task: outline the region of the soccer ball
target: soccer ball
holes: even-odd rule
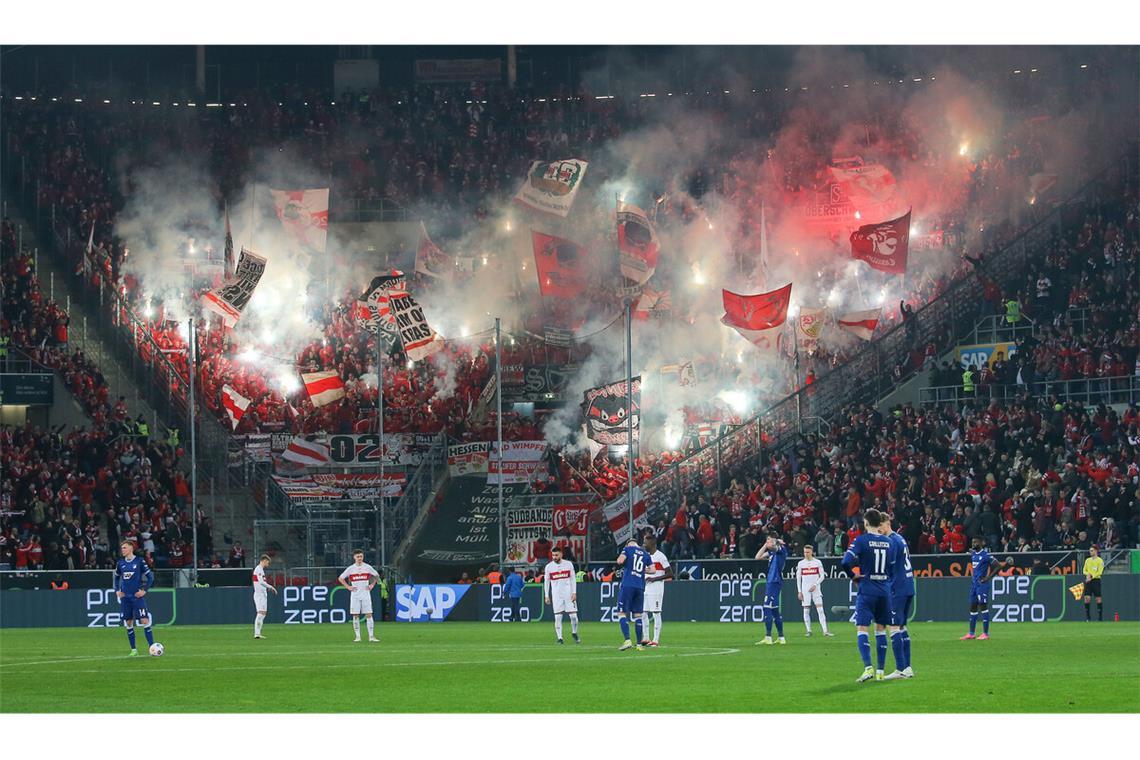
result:
[[[163,644],[156,642],[149,647],[149,655],[157,657],[163,655],[165,650]]]

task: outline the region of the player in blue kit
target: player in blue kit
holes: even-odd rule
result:
[[[892,614],[891,645],[897,669],[892,673],[885,676],[884,680],[893,680],[901,678],[912,678],[914,675],[910,665],[910,638],[906,625],[912,609],[915,592],[915,580],[906,540],[899,533],[892,531],[890,515],[884,515],[880,533],[896,544],[897,553],[891,583],[891,606]]]
[[[970,597],[969,633],[961,637],[960,640],[989,640],[989,619],[988,605],[990,594],[990,578],[1008,564],[993,557],[984,546],[984,540],[980,537],[973,538],[971,556],[972,573]],[[976,627],[979,611],[982,616],[983,624],[983,633],[979,636],[975,636]]]
[[[778,643],[782,645],[786,643],[783,630],[783,623],[780,607],[784,568],[788,554],[787,546],[775,534],[771,534],[756,555],[757,560],[769,559],[769,564],[766,575],[766,584],[763,610],[766,636],[756,645],[773,645],[772,628],[774,623],[777,629]]]
[[[636,539],[631,538],[616,561],[619,566],[624,566],[624,571],[620,583],[618,609],[619,622],[624,640],[618,651],[624,651],[633,647],[630,637],[629,617],[634,617],[637,642],[644,641],[644,632],[641,616],[644,611],[644,596],[646,571],[652,566],[652,557],[638,545]],[[643,647],[639,642],[635,648],[642,651]]]
[[[149,646],[154,644],[151,617],[147,608],[145,596],[154,583],[154,575],[143,558],[135,556],[133,542],[126,541],[121,544],[121,558],[117,563],[114,573],[113,585],[117,597],[120,601],[120,615],[127,629],[127,634],[130,647],[130,656],[138,656],[134,626],[136,621],[141,622]]]
[[[897,546],[887,537],[880,535],[880,528],[884,519],[879,510],[869,509],[864,513],[864,533],[858,536],[851,544],[842,559],[842,567],[852,574],[854,565],[859,567],[859,573],[851,575],[858,584],[855,615],[858,648],[865,670],[856,682],[861,683],[872,679],[883,680],[887,646],[885,628],[892,625],[891,606],[891,581],[897,556]],[[877,642],[877,668],[872,668],[868,627],[875,622]]]

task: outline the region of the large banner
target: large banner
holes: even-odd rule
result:
[[[638,285],[644,285],[653,275],[659,258],[660,248],[656,233],[645,212],[638,207],[619,201],[616,214],[617,233],[620,267],[622,276]]]
[[[265,270],[267,259],[243,248],[241,252],[234,276],[228,279],[221,287],[210,290],[202,298],[203,306],[219,315],[227,327],[233,328],[240,318],[242,312],[250,300]]]
[[[330,500],[351,499],[362,500],[379,498],[381,478],[379,473],[362,473],[356,474],[333,473],[329,474],[317,474],[296,478],[273,476],[273,480],[291,500]],[[384,472],[383,485],[383,495],[389,497],[397,497],[402,494],[407,478],[405,472]]]
[[[861,165],[852,165],[830,166],[828,172],[844,198],[859,208],[865,209],[892,201],[895,195],[897,185],[893,174],[885,167],[880,164],[861,164],[861,160],[855,159]]]
[[[634,506],[632,523],[630,517],[629,500],[630,494],[626,493],[604,506],[604,515],[608,526],[618,547],[622,547],[634,534],[634,530],[640,530],[650,525],[646,512],[648,505],[640,486],[633,486],[632,497]]]
[[[532,230],[532,241],[539,287],[541,295],[567,299],[577,298],[587,287],[587,254],[583,247],[569,240]]]
[[[979,369],[984,364],[991,367],[1000,358],[1006,361],[1017,352],[1017,345],[1014,341],[960,346],[955,349],[958,362],[964,370],[971,365]]]
[[[534,161],[523,183],[514,198],[514,202],[531,209],[563,217],[569,214],[580,187],[588,166],[587,162],[577,159],[566,159],[549,162]]]
[[[374,278],[362,295],[356,302],[354,310],[354,320],[357,325],[368,332],[379,335],[388,351],[394,347],[400,336],[390,309],[389,288],[396,282],[403,288],[403,276],[383,275]]]
[[[542,538],[551,543],[549,548],[560,547],[568,547],[576,563],[586,556],[586,534],[570,535],[558,535],[554,530],[553,523],[554,507],[533,507],[511,510],[507,515],[506,544],[505,562],[509,564],[537,565],[544,561],[534,555],[535,544]]]
[[[475,442],[448,446],[448,465],[450,474],[452,477],[471,474],[486,474],[488,470],[488,458],[491,446],[490,442]]]
[[[577,364],[544,364],[542,365],[504,365],[502,373],[504,402],[537,402],[562,400],[565,392],[578,369]]]
[[[523,483],[529,484],[536,474],[545,469],[546,442],[541,440],[535,441],[503,441],[502,474],[499,469],[498,442],[492,442],[487,462],[487,484],[496,486],[500,481],[505,484]]]
[[[435,353],[443,348],[443,342],[427,322],[422,308],[410,293],[390,290],[389,295],[390,310],[401,338],[405,352],[411,361],[419,361]]]
[[[853,258],[864,261],[874,269],[891,274],[905,274],[907,269],[911,214],[909,210],[904,216],[880,223],[861,226],[850,235]]]
[[[397,433],[384,435],[384,446],[381,449],[379,436],[375,434],[340,434],[326,436],[330,454],[330,465],[336,467],[376,467],[382,457],[387,466],[418,466],[431,449],[436,436],[429,434]]]
[[[271,190],[276,212],[286,231],[296,240],[301,251],[309,255],[326,253],[329,210],[329,188],[303,190]]]
[[[441,565],[465,565],[473,569],[497,560],[499,555],[498,511],[499,507],[498,495],[500,486],[487,484],[485,475],[464,475],[450,479],[446,493],[416,539],[411,555],[414,576],[418,578],[430,577],[441,578],[451,577],[452,569],[439,570]],[[513,496],[526,492],[526,484],[507,484],[501,486],[505,505]]]
[[[629,419],[632,418],[633,443],[639,442],[640,424],[640,390],[641,376],[636,376],[632,382],[632,409],[630,405],[629,384],[624,381],[617,382],[585,391],[582,407],[588,437],[598,443],[609,445],[629,445]]]

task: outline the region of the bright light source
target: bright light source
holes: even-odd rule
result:
[[[911,237],[917,236],[919,234],[917,226],[913,225],[910,227],[910,231],[909,233]]]
[[[488,258],[485,254],[483,257],[482,255],[482,265],[487,267],[488,263]]]
[[[279,373],[277,378],[279,386],[285,395],[290,395],[300,389],[301,384],[295,373],[288,369],[282,369]]]
[[[836,304],[839,300],[840,294],[838,287],[834,287],[830,292],[827,298],[828,305],[832,305]]]
[[[859,220],[863,217],[861,217],[861,213],[859,211],[855,211],[854,216],[855,220]]]
[[[1082,69],[1086,69],[1088,68],[1088,64],[1081,64],[1080,67]]]
[[[512,230],[512,223],[510,219],[507,219],[505,223],[505,228],[506,232],[511,232]]]
[[[1029,199],[1028,204],[1031,206],[1035,205],[1036,200],[1035,196]]]
[[[960,156],[966,156],[968,152],[969,145],[967,142],[963,142],[960,146],[958,152]]]
[[[465,324],[460,327],[460,331],[461,337],[465,338],[469,336],[470,332],[468,326]]]
[[[666,428],[665,433],[665,438],[666,448],[672,450],[676,449],[680,445],[682,438],[681,432],[675,428]]]
[[[743,391],[731,391],[728,390],[719,392],[718,396],[722,399],[736,412],[742,414],[748,410],[750,403],[748,396]]]
[[[269,328],[264,328],[261,334],[261,339],[263,343],[270,345],[274,343],[275,336]]]
[[[237,359],[244,362],[251,363],[258,361],[260,358],[260,353],[255,347],[249,347],[237,355]]]
[[[409,359],[408,360],[405,367],[409,370],[413,369],[414,364],[413,360]]]
[[[144,309],[144,317],[148,319],[153,318],[155,311],[152,303],[148,301]]]

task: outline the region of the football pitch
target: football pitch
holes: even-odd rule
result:
[[[156,639],[167,647],[163,658],[148,657],[140,630],[140,657],[129,659],[123,629],[0,629],[0,712],[377,712],[549,712],[553,693],[559,709],[570,712],[684,712],[707,713],[800,712],[1140,712],[1140,623],[1077,623],[993,625],[989,641],[958,641],[966,624],[920,623],[911,626],[914,680],[855,684],[861,668],[852,624],[834,623],[834,638],[803,637],[803,623],[787,625],[785,646],[755,646],[762,627],[755,624],[666,623],[660,649],[619,652],[620,635],[616,624],[583,623],[580,646],[570,640],[558,646],[548,623],[502,624],[457,622],[437,624],[379,624],[379,644],[353,643],[350,625],[266,625],[264,640],[253,640],[251,626],[187,626],[156,629]],[[641,698],[620,684],[645,683]],[[893,671],[893,657],[888,651],[887,672]]]

